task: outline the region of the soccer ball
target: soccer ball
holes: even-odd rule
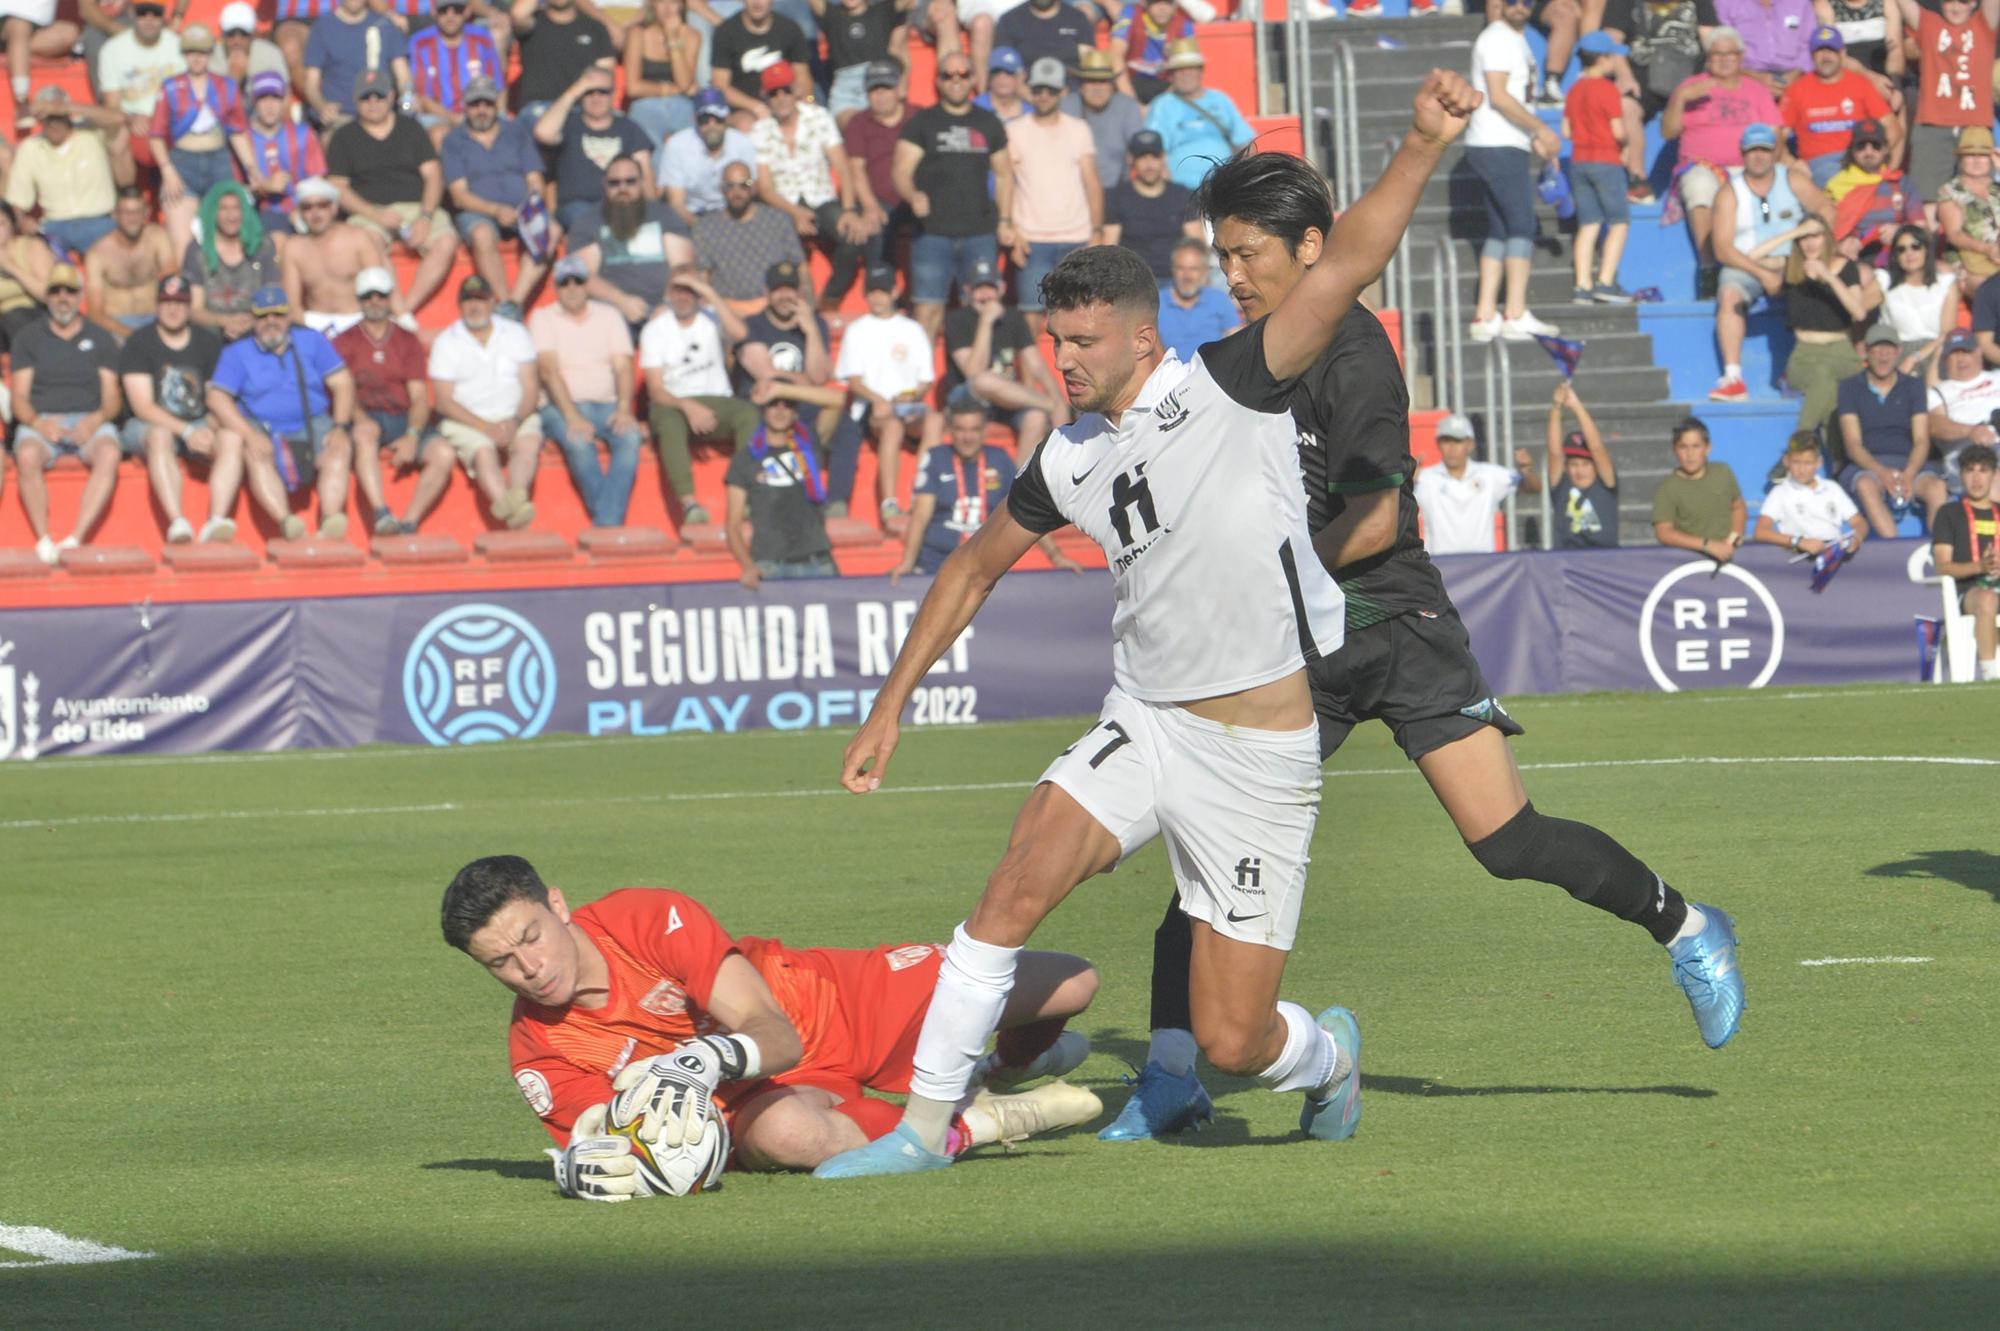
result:
[[[679,1197],[718,1189],[732,1146],[728,1121],[710,1096],[701,1096],[700,1117],[705,1127],[698,1142],[677,1147],[648,1142],[640,1133],[644,1121],[642,1116],[623,1126],[607,1125],[608,1133],[629,1138],[641,1178],[653,1193]]]

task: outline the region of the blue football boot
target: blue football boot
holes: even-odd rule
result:
[[[1309,1136],[1328,1141],[1346,1140],[1354,1135],[1361,1118],[1360,1056],[1361,1039],[1356,1019],[1348,1009],[1333,1005],[1318,1015],[1317,1024],[1328,1032],[1336,1046],[1349,1062],[1349,1070],[1325,1101],[1316,1100],[1308,1092],[1300,1120],[1300,1129]]]
[[[1178,1133],[1213,1119],[1212,1101],[1192,1071],[1178,1077],[1169,1073],[1156,1062],[1148,1062],[1135,1078],[1123,1079],[1136,1087],[1117,1118],[1097,1135],[1105,1141],[1137,1141]]]
[[[1737,942],[1732,919],[1718,907],[1695,903],[1705,918],[1705,926],[1696,936],[1668,945],[1674,978],[1690,1002],[1702,1038],[1710,1048],[1720,1048],[1734,1035],[1746,1006],[1743,983],[1737,961]]]
[[[821,1163],[813,1172],[813,1177],[820,1179],[843,1179],[881,1175],[917,1173],[948,1168],[953,1162],[951,1157],[934,1153],[926,1149],[907,1125],[899,1123],[891,1132],[860,1147],[839,1154]]]

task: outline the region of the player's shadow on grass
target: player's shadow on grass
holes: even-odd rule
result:
[[[2000,905],[2000,856],[1980,849],[1922,851],[1909,858],[1879,865],[1865,871],[1870,876],[1889,878],[1934,879],[1952,882],[1969,889],[1986,893]]]
[[[1484,1086],[1455,1086],[1420,1078],[1363,1072],[1362,1080],[1363,1091],[1424,1097],[1449,1097],[1515,1095],[1658,1095],[1685,1098],[1713,1098],[1719,1094],[1715,1089],[1683,1085],[1623,1086],[1574,1086],[1541,1084]]]
[[[515,1159],[473,1158],[431,1162],[420,1166],[427,1170],[455,1170],[492,1173],[504,1178],[531,1180],[548,1183],[553,1179],[549,1163]]]

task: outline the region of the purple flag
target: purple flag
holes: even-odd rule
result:
[[[550,256],[552,245],[552,226],[549,212],[540,195],[531,191],[518,211],[517,218],[517,231],[523,246],[532,260],[538,263],[545,262]]]
[[[1552,358],[1565,381],[1573,379],[1585,347],[1583,342],[1546,335],[1536,335],[1534,339]]]

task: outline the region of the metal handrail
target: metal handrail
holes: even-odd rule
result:
[[[1431,256],[1433,339],[1431,367],[1433,375],[1433,405],[1450,410],[1461,409],[1464,401],[1463,330],[1460,311],[1457,252],[1451,236],[1437,237]]]
[[[1488,461],[1511,470],[1514,450],[1513,397],[1509,344],[1503,339],[1496,337],[1488,343],[1485,367],[1485,405]],[[1504,504],[1508,550],[1513,551],[1519,549],[1519,522],[1515,495],[1510,493]],[[1496,396],[1496,361],[1498,389]]]
[[[1259,117],[1273,115],[1269,102],[1268,49],[1268,34],[1265,21],[1263,0],[1249,0],[1241,16],[1253,23],[1253,46],[1254,76],[1256,80],[1256,102]]]

